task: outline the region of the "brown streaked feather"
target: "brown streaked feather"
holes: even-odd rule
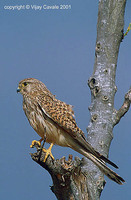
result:
[[[57,144],[57,145],[69,147],[80,153],[85,156],[97,165],[103,173],[113,180],[119,184],[123,184],[121,183],[125,180],[108,168],[105,163],[106,162],[117,168],[119,168],[115,164],[102,155],[98,152],[87,142],[83,132],[77,125],[74,117],[74,113],[71,106],[61,101],[56,99],[54,95],[50,92],[42,82],[36,79],[31,78],[22,80],[19,84],[19,90],[23,97],[23,108],[28,119],[31,125],[38,134],[44,139],[44,128],[46,127],[47,136],[45,140],[49,143]],[[28,84],[23,84],[26,82]]]
[[[59,100],[54,97],[53,99],[48,95],[46,96],[43,97],[45,98],[42,98],[43,101],[41,101],[41,106],[50,117],[51,118],[57,123],[64,129],[67,131],[71,131],[74,135],[80,134],[84,139],[85,137],[85,136],[82,130],[77,126],[74,116],[74,111],[72,110],[72,106],[67,104],[66,103]],[[41,98],[41,96],[39,97]]]
[[[77,126],[74,116],[74,111],[72,110],[72,106],[65,103],[57,99],[56,98],[46,87],[42,82],[36,79],[30,78],[26,79],[25,79],[19,83],[19,84],[21,88],[21,84],[25,82],[30,83],[29,85],[31,85],[31,90],[27,92],[25,91],[23,91],[23,97],[28,99],[30,98],[34,101],[31,103],[35,104],[37,102],[42,109],[42,110],[50,119],[63,129],[65,130],[65,133],[75,140],[76,144],[78,143],[83,149],[89,153],[91,153],[95,156],[107,162],[117,168],[118,168],[115,164],[110,161],[98,152],[94,150],[94,148],[87,142],[84,134],[82,130]]]
[[[48,109],[46,101],[46,99],[49,104],[49,97],[47,100],[45,96],[44,101],[43,103],[42,101],[41,109],[43,109],[44,107],[45,112],[49,115],[47,116],[54,120],[60,127],[64,129],[67,133],[68,134],[75,139],[76,142],[81,146],[89,153],[90,153],[113,166],[113,167],[118,168],[118,166],[108,159],[95,150],[87,141],[83,132],[77,125],[74,117],[74,113],[70,105],[68,105],[65,103],[59,100],[55,99],[55,103],[50,102],[50,106],[48,107],[51,109]],[[54,102],[54,99],[53,100]]]

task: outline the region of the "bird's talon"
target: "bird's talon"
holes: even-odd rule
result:
[[[33,148],[35,144],[38,144],[36,145],[41,146],[41,142],[39,141],[33,140],[31,146],[30,144],[30,148]]]
[[[45,151],[46,154],[43,162],[46,162],[47,156],[48,158],[49,154],[54,161],[54,157],[51,152],[51,150],[53,145],[52,143],[48,149],[42,149],[44,153]]]

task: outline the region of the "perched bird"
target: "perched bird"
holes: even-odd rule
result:
[[[119,184],[123,184],[121,183],[126,181],[122,178],[112,170],[106,166],[105,161],[111,165],[116,168],[119,168],[115,164],[102,155],[93,148],[87,141],[82,130],[77,126],[74,116],[74,113],[71,106],[57,99],[46,87],[42,82],[36,79],[32,78],[28,78],[19,82],[19,86],[18,87],[17,92],[20,92],[23,96],[23,109],[28,119],[30,124],[33,128],[38,134],[42,138],[38,141],[33,140],[31,147],[38,142],[40,145],[46,134],[46,141],[46,142],[51,144],[48,150],[44,149],[43,150],[46,154],[44,159],[44,163],[49,155],[54,159],[54,158],[51,152],[52,146],[56,144],[65,147],[69,147],[83,155],[89,159],[96,164],[103,173],[108,177]]]

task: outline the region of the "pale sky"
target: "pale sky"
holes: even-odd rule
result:
[[[16,93],[18,82],[22,79],[31,77],[36,78],[44,82],[48,89],[61,100],[74,106],[76,120],[79,126],[87,135],[86,131],[90,118],[88,108],[91,101],[90,91],[87,84],[87,80],[92,75],[95,55],[96,27],[97,21],[98,1],[82,0],[36,0],[0,0],[0,22],[1,26],[0,31],[0,53],[1,57],[0,62],[1,70],[0,77],[1,105],[0,103],[1,117],[1,129],[0,152],[1,156],[0,165],[1,172],[0,185],[0,199],[9,200],[24,200],[35,199],[53,200],[57,199],[50,190],[50,185],[52,185],[52,180],[48,172],[35,163],[31,158],[29,152],[35,152],[35,149],[30,149],[30,145],[33,139],[39,140],[39,136],[35,132],[30,126],[22,109],[22,96]],[[127,181],[123,186],[118,185],[106,178],[107,183],[101,197],[101,200],[111,200],[109,199],[121,200],[130,198],[131,180],[131,145],[131,112],[129,111],[121,121],[114,129],[114,137],[110,149],[109,158],[119,166],[119,169],[115,171]],[[115,106],[118,110],[123,102],[124,96],[131,84],[131,69],[130,65],[131,47],[131,31],[121,44],[119,55],[116,78],[116,84],[118,88],[115,101]],[[60,158],[72,154],[81,158],[81,155],[68,148],[54,146],[52,151],[55,158]],[[35,10],[33,5],[41,6],[44,5],[55,5],[59,6],[64,4],[68,5],[68,9],[43,9]],[[127,2],[125,17],[125,32],[131,20],[131,1]]]

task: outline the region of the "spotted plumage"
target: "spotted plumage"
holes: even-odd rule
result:
[[[106,162],[110,164],[116,168],[119,168],[115,164],[102,155],[93,148],[87,141],[83,132],[77,125],[75,119],[74,112],[71,105],[66,104],[66,103],[59,100],[50,92],[42,82],[36,79],[32,78],[28,78],[20,81],[19,86],[16,92],[20,92],[23,96],[23,108],[26,115],[28,119],[30,124],[34,129],[40,136],[42,141],[46,135],[46,142],[52,144],[48,150],[43,149],[46,151],[46,156],[44,162],[45,162],[49,153],[53,159],[54,158],[51,153],[51,149],[54,144],[71,148],[85,156],[96,164],[105,175],[119,184],[122,184],[124,181],[120,176],[106,166],[105,163]],[[35,144],[33,140],[31,147]],[[46,129],[46,134],[45,132]]]

